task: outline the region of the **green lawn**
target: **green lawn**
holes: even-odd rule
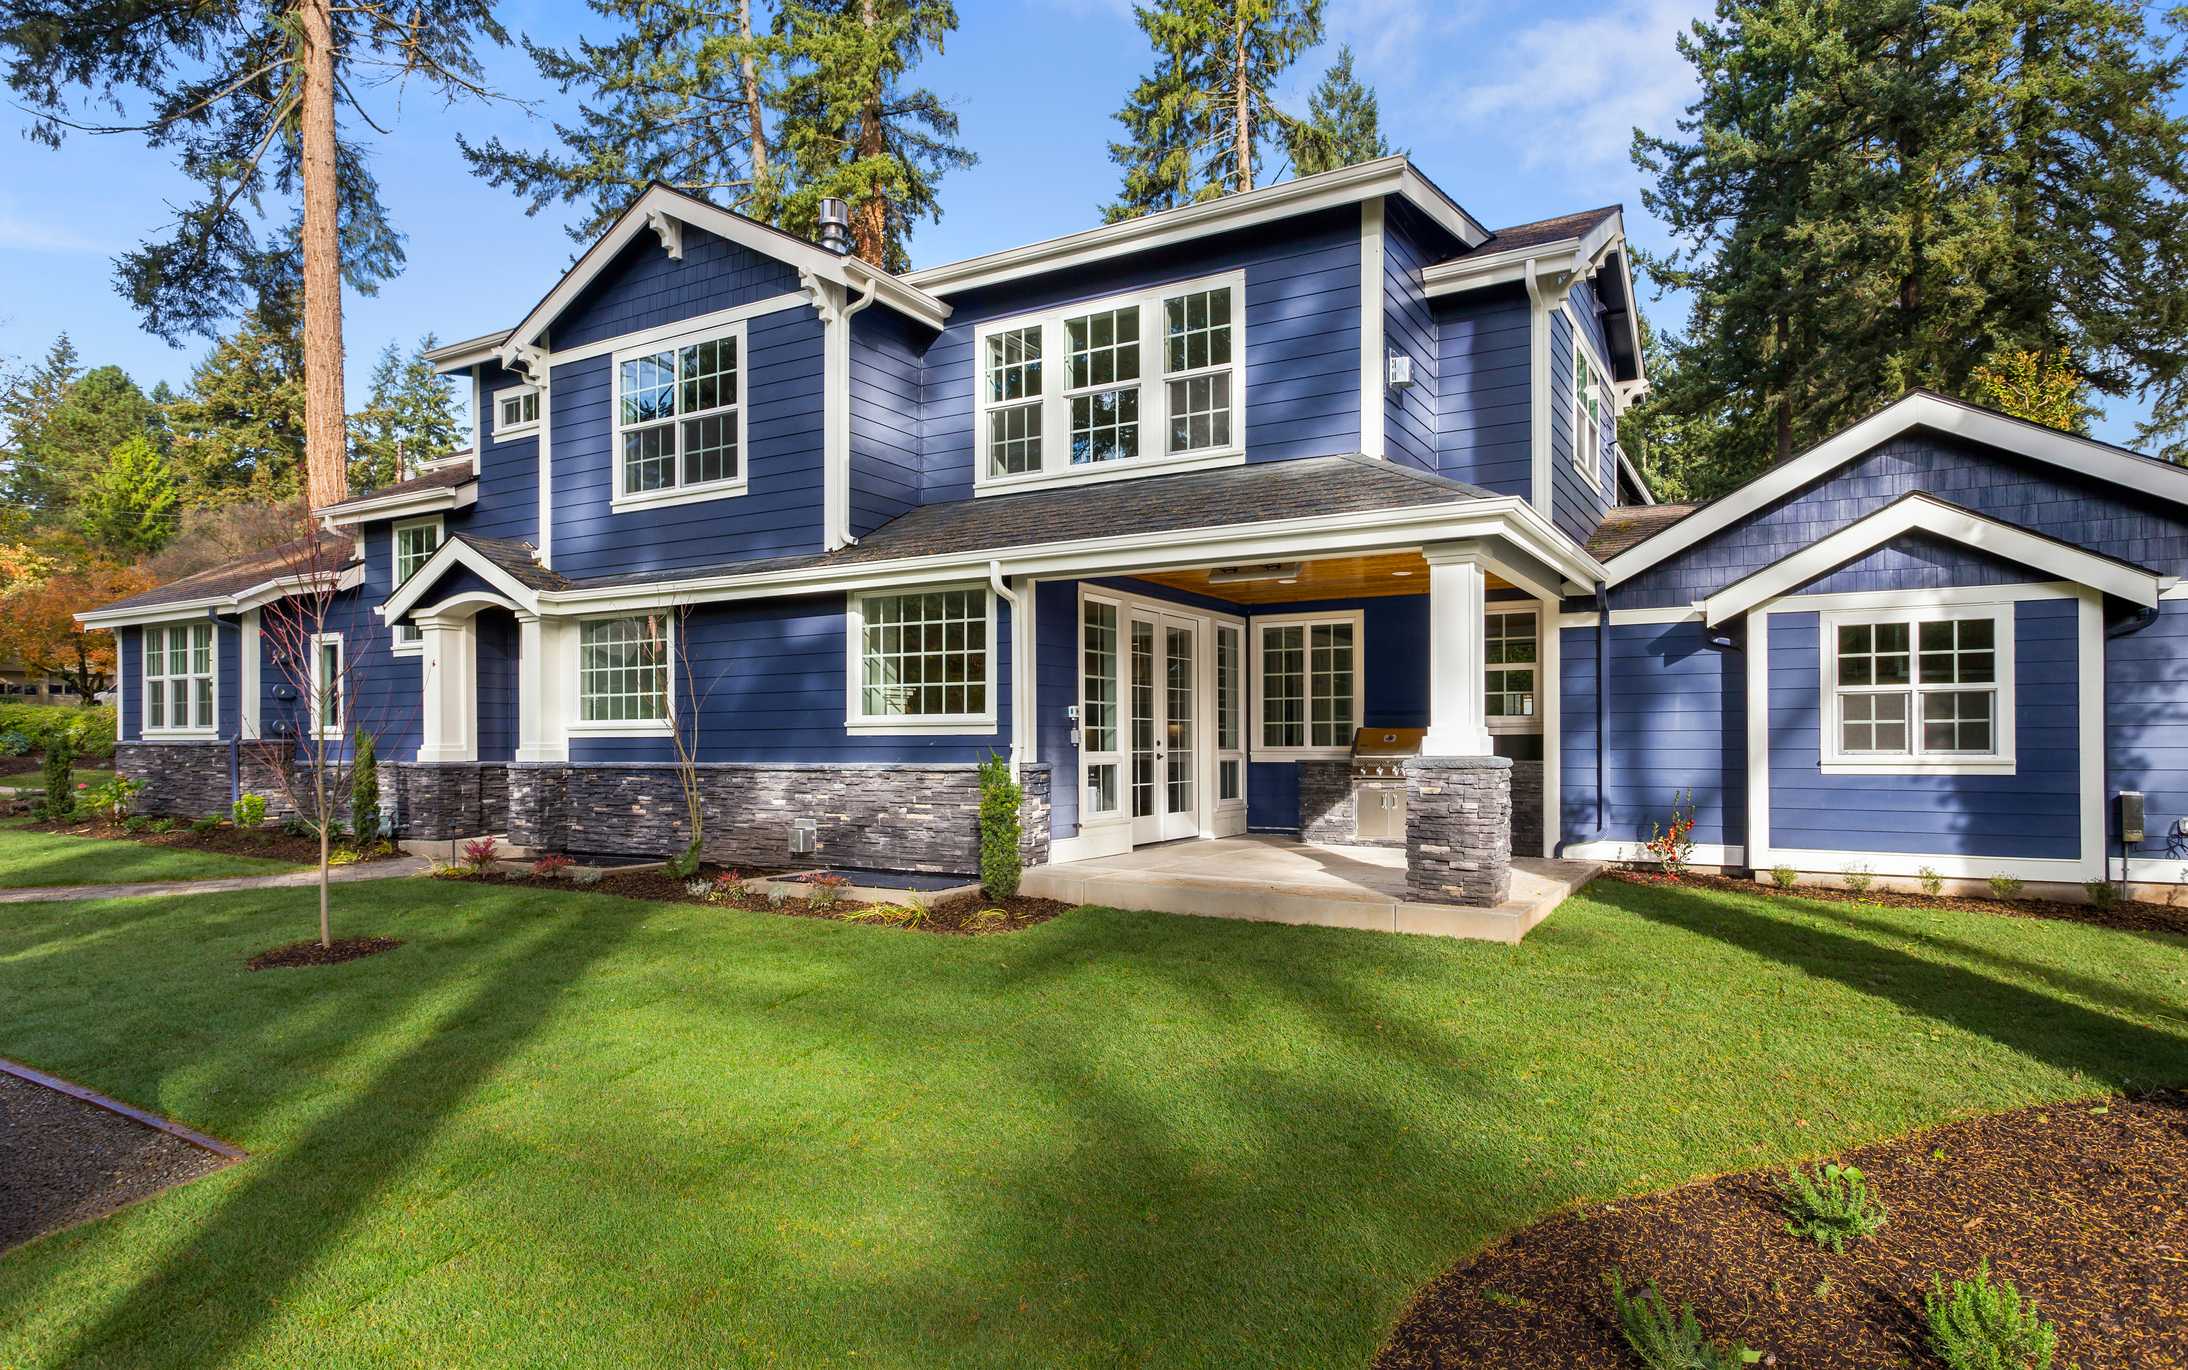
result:
[[[0,1051],[235,1140],[256,1157],[215,1177],[0,1259],[0,1365],[941,1364],[1360,1365],[1420,1284],[1496,1235],[1560,1206],[1829,1150],[1971,1112],[2188,1079],[2188,941],[2056,923],[1709,895],[1602,882],[1515,948],[1087,909],[1021,934],[964,940],[782,916],[391,880],[337,891],[339,929],[405,937],[400,951],[330,971],[245,973],[246,954],[310,931],[306,892],[0,908]]]
[[[0,826],[0,888],[173,881],[276,874],[299,869],[295,864],[268,859],[157,847],[136,842],[27,831],[16,825]]]

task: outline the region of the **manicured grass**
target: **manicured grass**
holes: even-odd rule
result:
[[[0,1257],[0,1365],[957,1364],[1360,1365],[1420,1284],[1496,1235],[1560,1206],[1828,1151],[1953,1116],[2188,1078],[2188,941],[2065,924],[1597,884],[1515,948],[1087,909],[1009,937],[951,938],[789,917],[395,880],[338,891],[337,931],[407,938],[400,950],[331,970],[245,973],[247,954],[311,931],[306,891],[0,909],[0,1051],[232,1139],[255,1159],[108,1219]],[[1971,1234],[1970,1259],[2013,1237]]]
[[[151,846],[137,842],[28,831],[16,824],[0,825],[0,888],[173,881],[278,874],[300,868],[291,863],[258,858]]]
[[[43,772],[36,768],[22,769],[18,762],[0,761],[0,772],[11,766],[17,767],[10,773],[0,773],[0,787],[15,788],[42,788],[44,784]],[[83,769],[79,768],[72,771],[72,784],[101,785],[114,779],[115,773],[109,770]]]

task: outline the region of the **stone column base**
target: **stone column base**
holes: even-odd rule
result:
[[[1416,757],[1405,763],[1408,786],[1407,839],[1409,897],[1418,902],[1495,906],[1509,896],[1512,828],[1511,758],[1492,756],[1469,757]]]

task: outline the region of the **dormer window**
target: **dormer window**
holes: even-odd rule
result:
[[[536,431],[540,421],[539,394],[537,387],[528,385],[499,391],[496,396],[494,432],[497,441]]]
[[[618,509],[682,503],[744,494],[744,329],[741,325],[615,354],[616,477],[612,504]]]
[[[976,494],[1243,460],[1243,273],[1233,273],[1116,298],[1076,304],[1039,317],[999,320],[977,333]]]

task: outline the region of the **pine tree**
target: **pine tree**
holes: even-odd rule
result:
[[[40,459],[41,440],[51,416],[82,374],[79,353],[65,331],[54,342],[41,362],[8,377],[4,391],[0,391],[0,459],[0,510],[15,519],[29,518],[54,506],[59,496],[59,485]]]
[[[1310,96],[1307,117],[1285,127],[1285,141],[1295,174],[1305,176],[1390,156],[1394,152],[1380,130],[1378,99],[1373,89],[1356,79],[1353,49],[1342,45],[1337,56]]]
[[[960,120],[931,90],[908,86],[908,75],[930,49],[939,54],[958,20],[950,0],[788,0],[774,24],[786,73],[773,99],[778,115],[776,142],[783,159],[779,225],[807,238],[816,235],[820,200],[840,198],[850,206],[853,252],[861,258],[891,272],[909,269],[908,239],[917,221],[939,219],[938,183],[946,172],[971,166],[978,159],[955,142]]]
[[[1974,369],[1990,357],[2026,350],[2057,358],[2106,396],[2153,389],[2161,427],[2174,406],[2188,430],[2188,354],[2164,341],[2188,312],[2188,242],[2173,207],[2188,184],[2188,122],[2168,111],[2185,73],[2181,54],[2147,34],[2139,12],[2100,0],[1962,0],[1937,6],[1917,0],[1730,0],[1680,41],[1701,90],[1673,137],[1636,135],[1635,163],[1655,178],[1643,201],[1672,231],[1678,251],[1640,258],[1657,285],[1691,292],[1691,317],[1670,349],[1676,385],[1658,385],[1649,406],[1695,427],[1695,493],[1707,495],[1796,452],[1917,385],[1965,394]]]
[[[1275,104],[1274,87],[1302,53],[1323,40],[1322,0],[1160,0],[1135,7],[1135,17],[1155,49],[1156,69],[1140,81],[1116,116],[1128,136],[1110,147],[1110,159],[1125,170],[1120,196],[1104,213],[1112,222],[1256,187],[1260,147],[1285,140],[1298,122]]]
[[[173,429],[172,462],[189,505],[223,504],[240,500],[275,504],[298,495],[305,447],[305,400],[301,343],[291,318],[276,327],[253,313],[247,316],[235,333],[221,341],[195,369],[190,392],[169,409],[168,420]]]
[[[571,49],[523,43],[540,75],[564,93],[581,92],[574,119],[553,124],[561,148],[537,153],[508,147],[497,136],[478,146],[458,134],[457,143],[476,174],[525,198],[529,214],[555,203],[583,203],[585,213],[568,230],[579,242],[591,242],[652,181],[706,196],[764,223],[777,218],[777,187],[764,115],[768,84],[781,44],[764,23],[755,28],[752,0],[736,0],[728,6],[703,0],[588,0],[593,11],[621,27],[617,37],[603,43],[582,39]]]
[[[454,452],[468,440],[468,427],[459,420],[453,390],[423,354],[437,343],[429,333],[407,357],[391,342],[383,348],[372,374],[367,403],[350,418],[351,480],[360,489],[378,489],[411,475],[417,465]]]
[[[147,434],[139,433],[117,445],[77,503],[80,531],[91,545],[118,561],[130,561],[157,551],[171,539],[179,525],[179,498],[168,460]]]

